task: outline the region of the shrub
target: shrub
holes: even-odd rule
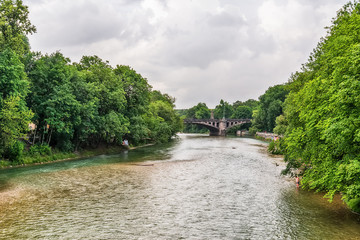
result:
[[[274,141],[273,139],[269,144],[268,148],[268,152],[270,152],[272,154],[279,155],[284,154],[284,146],[283,146],[284,144],[282,139],[281,139]]]
[[[41,144],[37,144],[32,146],[31,146],[29,150],[29,154],[33,156],[40,155],[50,155],[52,153],[51,148],[50,146],[46,144],[40,145]]]
[[[10,161],[15,162],[22,163],[22,159],[23,153],[25,146],[24,148],[24,143],[20,142],[21,141],[17,141],[12,145],[10,146],[8,150],[8,154],[7,155]]]

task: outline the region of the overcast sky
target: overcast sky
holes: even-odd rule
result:
[[[214,108],[222,98],[232,104],[237,100],[257,99],[271,86],[287,82],[291,73],[299,70],[326,31],[324,27],[331,25],[331,20],[348,0],[132,0],[24,0],[30,11],[30,19],[37,28],[37,33],[29,37],[32,50],[50,53],[60,50],[65,56],[77,63],[83,55],[96,55],[104,60],[108,60],[113,67],[117,64],[130,66],[148,80],[154,89],[167,93],[176,98],[176,108],[188,108],[204,101],[210,108]]]

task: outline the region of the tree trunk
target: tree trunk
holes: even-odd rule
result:
[[[48,145],[50,146],[51,137],[52,137],[53,128],[51,128],[50,134],[48,138]]]
[[[35,145],[36,138],[37,126],[36,126],[33,136],[32,146],[33,145]]]

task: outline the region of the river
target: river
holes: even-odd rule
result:
[[[164,145],[145,147],[115,155],[99,156],[83,160],[67,161],[29,167],[0,170],[0,239],[360,239],[360,216],[353,213],[337,198],[331,205],[320,194],[296,189],[295,180],[279,175],[284,166],[280,159],[269,156],[265,151],[266,144],[258,140],[247,138],[228,138],[181,134],[178,139]]]

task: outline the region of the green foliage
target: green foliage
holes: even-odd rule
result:
[[[284,135],[286,131],[288,124],[287,120],[284,115],[278,115],[280,116],[276,117],[276,127],[273,129],[274,133],[278,134],[279,135]]]
[[[42,56],[34,62],[31,68],[29,68],[29,78],[31,81],[31,93],[28,98],[28,104],[35,113],[34,120],[36,122],[41,143],[45,143],[49,144],[52,139],[55,145],[60,146],[65,141],[72,138],[74,131],[74,125],[79,119],[78,115],[80,111],[81,105],[77,100],[73,93],[75,90],[72,85],[71,82],[74,72],[73,67],[69,65],[69,59],[65,58],[61,53],[57,52],[53,54]]]
[[[147,125],[146,118],[146,114],[145,114],[141,116],[135,116],[130,119],[131,124],[128,127],[129,131],[126,135],[128,139],[129,140],[135,145],[145,143],[149,140],[151,140],[150,137],[151,133],[153,129],[149,126]]]
[[[0,168],[5,168],[11,166],[11,162],[3,160],[0,160]]]
[[[233,109],[231,105],[227,102],[221,99],[220,102],[220,104],[215,107],[214,112],[214,118],[217,119],[222,119],[223,117],[227,118],[231,118],[231,117],[233,113]]]
[[[259,102],[258,111],[253,113],[252,127],[252,131],[265,131],[272,132],[275,126],[275,122],[277,117],[282,114],[283,110],[283,103],[288,93],[288,91],[284,85],[275,85],[277,86],[270,87],[264,94],[259,97]]]
[[[50,146],[45,144],[41,145],[42,144],[35,144],[37,145],[32,145],[29,149],[28,154],[33,155],[31,156],[38,155],[48,155],[52,154],[52,151]]]
[[[164,143],[169,141],[171,136],[174,134],[172,134],[172,130],[171,128],[168,124],[164,122],[159,122],[161,123],[157,124],[155,129],[154,130],[154,138],[155,142],[160,143]]]
[[[97,56],[84,56],[79,63],[72,63],[59,52],[43,55],[39,53],[29,53],[30,48],[26,35],[34,33],[36,29],[30,22],[28,18],[28,8],[22,4],[22,0],[0,0],[0,157],[4,157],[17,162],[24,161],[24,163],[48,161],[59,158],[59,153],[53,154],[51,149],[69,152],[85,147],[96,147],[101,144],[114,145],[120,144],[125,137],[129,139],[132,144],[139,144],[148,141],[163,142],[168,140],[183,128],[181,119],[174,110],[175,104],[175,99],[167,94],[163,94],[159,91],[153,91],[147,80],[129,66],[117,65],[115,69],[110,64]],[[27,139],[28,135],[32,137],[32,144],[38,143],[30,147],[27,155],[22,158],[23,146],[19,139]],[[37,126],[29,135],[29,125],[31,119]]]
[[[240,101],[237,101],[233,103],[233,109],[237,109],[240,106],[245,106],[249,107],[253,110],[257,108],[259,104],[259,101],[253,99],[249,99],[244,102]]]
[[[155,95],[162,98],[161,101],[169,101],[173,107],[173,103],[170,96],[166,94],[167,95],[162,95],[159,91],[155,91],[151,94],[151,87],[148,83],[146,79],[139,74],[128,66],[121,66],[117,65],[117,66],[114,70],[115,75],[120,77],[122,83],[122,87],[125,91],[126,105],[126,112],[128,117],[136,116],[144,114],[147,110],[150,100],[150,96],[156,99]]]
[[[197,105],[187,110],[186,117],[186,118],[193,119],[209,119],[211,115],[211,111],[207,106],[205,103],[198,103]]]
[[[275,140],[277,141],[273,140],[271,141],[268,146],[268,152],[272,154],[279,155],[284,154],[285,147],[284,144],[284,140],[280,138],[281,139]]]
[[[28,125],[32,116],[32,112],[26,109],[22,110],[19,106],[20,106],[20,97],[10,97],[1,103],[3,109],[0,109],[0,155],[4,153],[8,148],[15,144],[17,139],[26,137],[26,133],[28,130]]]
[[[23,143],[19,141],[15,141],[8,149],[6,155],[7,157],[11,162],[22,163],[22,159],[24,148],[25,148],[24,143]]]
[[[260,130],[261,126],[259,119],[259,111],[260,110],[256,109],[254,110],[253,111],[251,125],[250,129],[249,127],[249,132],[251,135],[255,135],[257,133],[255,132],[262,131]]]
[[[207,106],[205,103],[198,103],[197,105],[191,108],[186,111],[186,115],[185,117],[189,119],[209,119],[211,116],[211,111]],[[185,129],[184,127],[184,132],[191,133],[206,133],[209,131],[205,127],[197,125],[191,124],[186,124]]]
[[[231,118],[236,119],[248,119],[252,118],[252,111],[251,107],[247,106],[238,106],[233,112]]]
[[[23,98],[27,95],[29,86],[24,70],[24,66],[21,62],[19,58],[15,53],[15,52],[9,49],[6,49],[0,52],[0,99],[5,99],[11,96],[18,96]]]
[[[170,140],[172,136],[174,136],[177,132],[181,131],[183,127],[182,123],[182,119],[178,116],[170,103],[162,101],[154,101],[156,102],[151,102],[149,106],[150,110],[146,117],[146,121],[149,129],[153,129],[150,133],[150,138],[157,142],[165,142]]]
[[[360,137],[360,99],[359,95],[360,89],[360,2],[347,3],[337,14],[337,16],[333,21],[333,25],[329,28],[327,37],[322,39],[301,71],[296,73],[291,76],[288,88],[290,92],[285,102],[284,119],[280,120],[277,129],[283,132],[283,127],[287,126],[285,134],[286,156],[288,163],[287,170],[301,166],[306,169],[302,181],[303,187],[327,192],[327,196],[331,200],[335,193],[341,192],[344,199],[353,210],[360,212]]]
[[[23,2],[20,0],[1,0],[0,3],[0,50],[2,51],[7,48],[11,49],[19,55],[22,56],[29,51],[30,47],[28,41],[26,37],[27,34],[31,34],[36,32],[36,28],[30,22],[28,18],[28,7],[23,5]]]
[[[169,104],[174,108],[175,106],[175,98],[172,97],[165,93],[166,94],[163,94],[159,91],[157,90],[155,90],[151,92],[151,100],[152,102],[159,101],[167,102]],[[147,90],[150,91],[150,89]]]
[[[166,133],[168,138],[172,136],[181,128],[180,119],[173,110],[175,100],[166,94],[162,94],[158,91],[151,92],[151,87],[143,77],[128,66],[118,66],[114,69],[105,61],[96,56],[85,56],[77,63],[70,65],[70,61],[58,52],[53,54],[42,56],[37,55],[28,67],[29,77],[32,81],[31,90],[32,94],[28,99],[28,103],[36,114],[34,119],[39,127],[37,133],[41,143],[46,143],[68,152],[81,147],[92,146],[96,147],[103,142],[110,144],[119,144],[125,136],[134,144],[139,144],[151,139],[159,133],[159,123],[151,125],[146,118],[150,116],[161,119],[170,126],[171,132],[161,131]],[[150,103],[151,99],[156,100]]]
[[[4,1],[0,6],[0,27],[2,32],[0,32],[0,96],[0,156],[5,154],[5,157],[9,157],[14,161],[19,161],[21,153],[15,154],[16,147],[19,146],[17,139],[25,137],[28,130],[28,125],[32,116],[32,112],[27,108],[24,99],[28,93],[29,85],[26,75],[24,71],[24,67],[15,51],[11,49],[12,45],[9,39],[11,34],[10,30],[16,27],[17,24],[21,24],[17,18],[14,8],[11,1]],[[17,2],[19,8],[21,8],[21,0]]]

